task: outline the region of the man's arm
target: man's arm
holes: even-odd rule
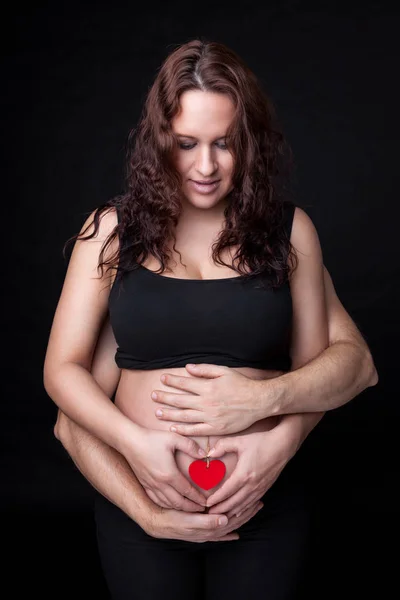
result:
[[[273,397],[274,414],[284,414],[314,412],[322,412],[336,408],[348,402],[367,388],[378,384],[378,375],[369,349],[362,335],[336,295],[332,280],[325,266],[324,277],[329,333],[329,347],[308,363],[300,368],[273,379],[256,382],[260,418],[264,418],[263,405],[268,404],[268,416],[271,416],[271,393]]]
[[[337,296],[329,273],[324,266],[324,282],[328,328],[328,347],[314,357],[293,370],[267,379],[257,380],[249,378],[227,367],[211,364],[186,364],[186,369],[191,377],[183,377],[163,372],[163,382],[190,395],[177,396],[175,392],[156,389],[157,398],[154,402],[163,404],[162,415],[158,419],[171,422],[171,430],[186,436],[236,433],[256,422],[271,416],[281,415],[286,423],[300,421],[310,431],[320,419],[325,411],[334,409],[348,402],[368,387],[377,385],[378,377],[370,351],[362,335]],[[188,423],[184,413],[188,409],[196,412],[196,418]]]
[[[107,445],[70,419],[59,410],[54,432],[56,437],[61,443],[79,470],[95,489],[126,513],[129,517],[135,521],[151,536],[155,530],[156,520],[162,513],[163,509],[150,500],[124,457],[113,448]]]
[[[219,520],[221,514],[184,513],[178,510],[164,509],[150,499],[124,457],[113,448],[103,442],[73,421],[59,410],[54,430],[55,437],[59,440],[81,473],[94,488],[123,511],[132,519],[149,535],[159,538],[181,539],[194,542],[215,541],[227,541],[238,536],[231,531],[247,522],[258,509],[258,502],[239,518],[230,519],[228,524],[220,525]],[[109,319],[106,319],[101,330],[91,365],[91,372],[96,381],[108,397],[112,398],[117,388],[121,373],[115,362],[114,357],[117,347]]]
[[[55,436],[59,439],[79,470],[95,489],[122,510],[149,535],[158,538],[174,539],[202,543],[206,541],[222,542],[239,538],[235,531],[253,517],[262,508],[262,503],[256,501],[237,517],[232,515],[229,519],[218,510],[213,514],[195,513],[163,508],[154,503],[147,495],[123,456],[74,422],[60,411],[54,430]]]
[[[125,458],[113,448],[104,443],[72,420],[59,409],[54,431],[55,437],[59,440],[79,470],[97,491],[119,507],[130,517],[139,523],[147,533],[151,533],[154,522],[163,509],[156,504],[152,502],[137,479]],[[115,362],[114,358],[117,347],[109,319],[106,319],[101,330],[91,365],[91,372],[96,381],[108,397],[112,398],[117,388],[121,373]]]
[[[304,411],[301,400],[306,404],[310,396],[314,399],[313,407],[305,410],[315,411],[315,405],[321,402],[321,397],[328,402],[331,394],[337,407],[350,400],[366,388],[377,383],[378,378],[369,349],[362,336],[337,297],[329,274],[325,268],[325,284],[329,333],[329,347],[316,358],[296,371],[288,373],[272,380],[266,380],[269,384],[286,378],[285,386],[287,395],[291,394],[299,405],[297,412]],[[123,457],[117,452],[80,427],[60,412],[55,429],[55,434],[88,481],[105,496],[124,511],[144,529],[151,527],[158,514],[164,510],[150,500]],[[93,360],[92,373],[110,398],[115,391],[120,373],[115,364],[114,355],[117,347],[108,319],[99,338]],[[324,408],[320,407],[320,414],[288,414],[283,417],[280,424],[282,431],[287,428],[288,435],[296,437],[295,447],[300,445],[323,415]],[[268,402],[271,398],[271,389],[268,388]],[[107,372],[107,382],[101,380]],[[302,371],[305,375],[303,380],[299,375]]]
[[[329,272],[324,266],[324,278],[329,334],[329,347],[314,359],[297,370],[289,372],[271,381],[275,384],[277,414],[282,414],[279,426],[284,434],[290,436],[294,442],[293,448],[295,454],[310,433],[323,417],[326,411],[345,404],[366,389],[378,383],[378,375],[369,349],[362,335],[338,298]],[[263,396],[262,391],[259,397],[259,407],[263,406]],[[271,390],[268,388],[268,402],[271,398]],[[318,412],[305,412],[315,410],[318,405]]]

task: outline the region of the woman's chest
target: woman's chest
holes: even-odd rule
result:
[[[125,276],[123,284],[113,288],[109,303],[110,319],[116,341],[120,350],[143,361],[154,361],[153,366],[164,358],[180,357],[185,354],[201,357],[208,355],[215,359],[230,356],[240,364],[262,368],[283,368],[265,364],[271,356],[284,353],[290,338],[292,321],[292,304],[289,284],[275,290],[262,288],[249,281],[245,282],[237,278],[201,281],[180,280],[163,277],[142,268]]]

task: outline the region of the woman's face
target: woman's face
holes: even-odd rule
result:
[[[172,129],[178,139],[178,146],[174,157],[175,165],[181,175],[182,183],[182,190],[188,202],[193,206],[206,209],[216,206],[232,189],[232,179],[234,164],[233,157],[225,144],[225,137],[229,126],[233,120],[235,111],[233,103],[227,95],[196,90],[191,90],[182,94],[180,101],[180,112],[173,118],[171,123]]]

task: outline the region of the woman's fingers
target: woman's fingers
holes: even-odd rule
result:
[[[150,488],[145,488],[145,490],[149,498],[156,504],[164,508],[171,508],[168,501],[167,500],[160,492],[158,497]]]
[[[173,436],[171,445],[174,450],[178,449],[187,454],[195,459],[204,458],[206,455],[205,451],[193,440],[185,437],[178,434],[169,434]]]
[[[226,453],[230,452],[234,452],[239,453],[243,445],[243,440],[241,440],[240,436],[232,436],[230,437],[224,437],[219,439],[216,443],[213,448],[210,449],[209,456],[215,458],[219,458]]]
[[[263,506],[263,502],[257,502],[252,505],[246,510],[241,513],[240,517],[233,516],[229,521],[230,528],[231,526],[230,533],[233,529],[237,529],[246,523],[252,518],[259,512]]]
[[[209,541],[227,541],[231,539],[239,539],[240,535],[234,531],[246,523],[257,514],[257,513],[263,506],[263,502],[257,502],[250,506],[247,510],[243,511],[240,517],[233,517],[229,520],[228,525],[224,527],[228,532],[227,534],[221,537],[215,537]],[[234,538],[228,537],[234,535]]]
[[[200,512],[204,510],[204,506],[191,501],[179,494],[175,489],[165,484],[162,489],[158,488],[154,489],[144,486],[145,491],[151,500],[160,506],[166,508],[189,512]]]
[[[220,514],[211,515],[209,514],[197,514],[185,512],[179,512],[175,510],[165,511],[161,518],[155,537],[173,539],[178,539],[198,543],[202,543],[208,541],[232,541],[237,540],[240,536],[235,530],[252,518],[263,506],[262,502],[258,502],[242,513],[240,517],[234,517],[231,519],[227,519],[226,515]],[[225,523],[220,524],[221,518]]]
[[[239,517],[253,505],[255,501],[254,497],[253,500],[252,499],[251,503],[247,504],[243,507],[238,507],[236,510],[236,516]]]
[[[183,502],[184,498],[185,497],[191,501],[192,501],[193,507],[195,503],[198,509],[198,505],[205,507],[206,505],[206,499],[204,495],[193,486],[177,468],[175,469],[174,475],[168,483],[163,491],[167,496],[168,494],[166,492],[168,488],[176,492],[174,495],[176,501],[177,494],[181,498],[180,502]],[[181,508],[181,504],[178,505],[177,508]]]
[[[233,518],[236,518],[240,524],[239,526],[240,526],[246,523],[262,509],[264,505],[262,502],[259,501],[253,504],[245,510],[241,512],[240,516]]]
[[[252,494],[250,494],[250,490],[248,486],[244,486],[243,488],[229,496],[228,499],[224,500],[221,502],[212,505],[209,512],[212,514],[216,512],[225,514],[233,510],[235,515],[239,507],[249,504],[249,500],[252,496],[254,499],[254,494],[257,490],[251,490]],[[228,495],[224,494],[224,498]]]
[[[163,492],[167,499],[170,503],[170,508],[183,511],[190,512],[199,512],[204,510],[205,506],[198,503],[190,500],[179,493],[172,486],[168,486],[163,488]]]
[[[234,516],[240,516],[240,514],[257,504],[259,500],[259,499],[258,495],[254,494],[252,494],[247,498],[239,505],[235,507],[231,510],[226,512],[226,513],[229,519],[230,518]]]

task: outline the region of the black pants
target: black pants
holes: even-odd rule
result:
[[[283,474],[262,499],[264,506],[250,521],[238,529],[239,540],[199,543],[155,538],[147,534],[133,521],[100,494],[96,494],[95,511],[98,545],[103,571],[113,600],[283,600],[296,598],[296,588],[307,555],[310,525],[310,511],[304,487],[297,481],[284,480]]]

